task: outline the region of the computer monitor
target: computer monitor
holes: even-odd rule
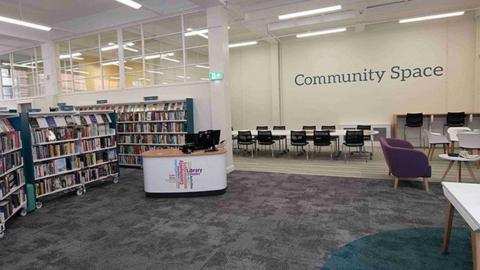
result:
[[[208,130],[204,131],[200,131],[198,134],[198,144],[202,146],[202,149],[204,149],[208,151],[216,151],[216,147],[220,142],[220,137],[221,131],[219,130]]]

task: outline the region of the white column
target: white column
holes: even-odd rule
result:
[[[474,98],[475,98],[474,111],[476,112],[480,111],[480,11],[477,11],[475,15],[475,24],[476,36],[475,43],[476,41],[475,48],[475,69],[474,76],[475,80],[474,93],[475,93]]]
[[[271,66],[270,64],[271,76],[271,87],[272,93],[271,91],[272,99],[272,125],[282,125],[281,112],[281,102],[280,96],[281,94],[280,89],[279,58],[279,43],[276,41],[271,41],[270,46],[270,58]]]
[[[224,73],[224,79],[219,81],[214,81],[210,83],[210,95],[211,111],[212,129],[221,129],[221,140],[225,140],[225,147],[227,151],[227,160],[226,164],[228,172],[234,170],[232,149],[231,126],[231,108],[230,99],[229,76],[229,71],[228,26],[227,13],[223,6],[215,6],[207,9],[207,23],[209,30],[208,36],[209,54],[209,59],[210,71],[219,71]]]
[[[59,91],[58,86],[58,81],[57,60],[55,43],[53,42],[42,43],[41,47],[42,57],[44,61],[43,64],[44,69],[45,95],[45,99],[44,106],[55,106],[57,102],[57,95]]]

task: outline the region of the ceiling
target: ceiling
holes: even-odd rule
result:
[[[139,10],[135,10],[112,0],[0,0],[0,16],[19,18],[29,21],[51,26],[53,30],[49,32],[37,31],[0,23],[0,53],[35,45],[46,41],[114,27],[142,21],[205,8],[222,4],[227,8],[230,22],[230,42],[236,42],[257,39],[273,40],[300,32],[316,30],[339,26],[351,26],[361,30],[367,25],[381,22],[394,21],[400,18],[452,11],[476,9],[480,7],[480,0],[136,0],[144,6]],[[342,10],[337,12],[309,17],[284,21],[278,21],[278,15],[328,6],[342,4]]]

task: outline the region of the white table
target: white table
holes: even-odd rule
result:
[[[226,151],[220,148],[216,152],[196,151],[190,154],[184,154],[180,149],[162,149],[146,151],[142,154],[143,160],[144,182],[144,189],[147,197],[170,197],[193,196],[216,195],[225,193],[227,186],[226,161]]]
[[[449,201],[445,227],[443,246],[443,253],[446,254],[448,250],[453,218],[454,208],[462,216],[471,229],[472,248],[473,270],[480,270],[480,184],[442,182],[444,194]]]
[[[458,175],[457,182],[461,182],[462,178],[461,172],[462,168],[462,163],[464,163],[471,177],[475,180],[476,180],[476,178],[470,165],[470,162],[475,162],[480,161],[480,156],[476,158],[470,159],[465,158],[461,157],[452,157],[447,155],[449,154],[441,154],[438,156],[442,159],[450,161],[449,165],[448,165],[447,169],[441,179],[443,181],[454,164],[456,161],[458,164]]]

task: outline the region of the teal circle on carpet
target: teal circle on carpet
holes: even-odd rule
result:
[[[470,231],[466,228],[453,228],[449,246],[449,252],[446,256],[442,254],[443,232],[444,228],[415,228],[411,229],[407,229],[388,231],[382,232],[364,237],[349,243],[334,253],[327,261],[322,269],[329,270],[347,269],[352,270],[362,270],[387,269],[391,270],[400,269],[409,269],[413,270],[417,269],[454,270],[472,269],[472,257],[471,250]]]

